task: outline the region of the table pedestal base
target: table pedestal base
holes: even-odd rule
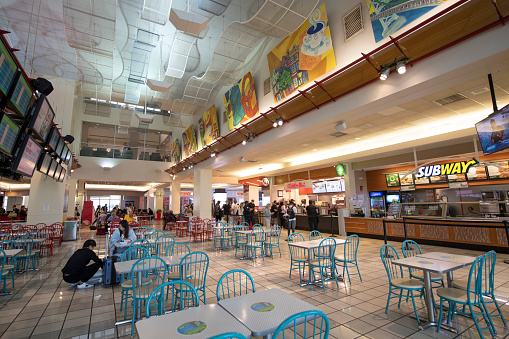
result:
[[[422,325],[419,325],[419,329],[422,330],[423,330],[430,327],[438,327],[438,323],[436,322],[427,322]],[[449,325],[443,324],[441,324],[440,328],[444,330],[457,334],[458,332],[455,328]]]

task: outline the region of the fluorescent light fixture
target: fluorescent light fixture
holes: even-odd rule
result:
[[[384,69],[384,70],[380,72],[380,80],[386,80],[388,77],[390,73],[390,68],[388,68]]]
[[[111,191],[115,190],[136,191],[147,191],[153,187],[149,186],[138,186],[120,185],[116,185],[96,184],[87,184],[86,182],[85,187],[87,189],[112,190]]]
[[[397,72],[400,74],[404,74],[406,71],[406,61],[404,60],[400,61],[399,61],[396,66]]]

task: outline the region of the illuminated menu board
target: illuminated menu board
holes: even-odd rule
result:
[[[6,46],[4,45],[3,40],[0,39],[0,93],[5,96],[9,90],[14,76],[17,69],[17,66],[14,60],[11,56]]]
[[[4,114],[0,123],[0,150],[10,155],[12,154],[15,143],[17,139],[20,127],[5,114]]]
[[[51,164],[52,160],[51,156],[47,153],[45,153],[44,156],[42,156],[39,162],[39,166],[38,170],[44,174],[48,174],[47,173]]]
[[[469,181],[486,180],[488,179],[487,171],[485,166],[470,166],[468,171],[467,174],[467,178]]]
[[[496,166],[488,166],[488,174],[490,179],[494,179],[509,178],[509,168],[508,161],[505,161],[501,162],[495,162]]]
[[[339,180],[335,180],[331,181],[327,181],[325,182],[326,186],[326,190],[328,193],[332,193],[343,192],[345,191],[344,182],[345,181]]]
[[[33,93],[28,83],[22,75],[20,75],[19,79],[16,85],[12,96],[10,101],[15,111],[24,117],[28,111],[33,94]]]
[[[13,165],[13,171],[17,172],[30,177],[32,176],[37,164],[42,151],[42,147],[30,136],[27,136],[24,141],[19,151],[15,161]]]
[[[401,186],[405,186],[414,185],[414,179],[412,174],[404,174],[400,173],[399,176],[399,178]]]
[[[49,103],[44,95],[40,95],[42,96],[38,100],[37,107],[31,122],[30,126],[39,137],[45,142],[47,138],[52,125],[53,120],[55,115]]]
[[[326,186],[325,182],[321,181],[319,182],[313,182],[312,187],[312,192],[315,193],[327,193]]]
[[[466,181],[466,175],[464,174],[450,174],[452,175],[447,175],[448,181],[451,182],[462,182]]]

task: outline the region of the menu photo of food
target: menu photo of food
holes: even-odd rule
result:
[[[425,176],[420,178],[415,178],[414,176],[414,182],[416,185],[423,184],[429,184],[430,182],[430,178]]]
[[[467,173],[467,179],[470,181],[487,180],[488,178],[486,168],[485,166],[470,166],[470,167]]]
[[[395,187],[400,186],[400,183],[399,174],[395,173],[393,174],[386,174],[386,179],[387,187]]]
[[[488,170],[489,178],[492,179],[509,178],[509,166],[508,161],[505,161],[501,162],[495,162],[496,166],[492,166],[492,165],[488,166]]]
[[[399,178],[401,186],[405,186],[414,185],[414,179],[412,174],[408,173],[409,174],[401,173],[399,174]]]
[[[322,181],[318,182],[313,182],[312,187],[312,192],[315,193],[326,193],[326,183]]]
[[[464,174],[449,174],[451,175],[447,175],[449,183],[450,182],[462,182],[466,181],[466,175]]]
[[[430,177],[430,181],[432,184],[441,183],[447,183],[447,175],[441,175],[437,176],[432,176]]]

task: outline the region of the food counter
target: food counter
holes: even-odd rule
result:
[[[465,248],[472,248],[484,250],[496,249],[496,251],[509,253],[509,249],[507,233],[505,228],[489,228],[485,226],[504,226],[504,220],[500,219],[485,219],[481,218],[463,219],[455,218],[443,219],[442,218],[412,218],[408,220],[406,229],[408,239],[439,245],[446,245]],[[356,234],[376,237],[378,238],[383,237],[384,233],[383,226],[383,219],[377,218],[369,218],[345,217],[345,227],[347,234]],[[394,239],[400,240],[404,240],[405,236],[404,226],[402,217],[397,219],[386,219],[387,236]]]
[[[327,215],[319,215],[318,229],[322,233],[324,233],[324,237],[330,235],[331,231],[331,216]],[[296,230],[304,230],[309,231],[309,226],[308,219],[307,215],[303,214],[296,214]],[[332,220],[333,229],[335,235],[339,235],[338,221],[338,217],[333,215]]]

